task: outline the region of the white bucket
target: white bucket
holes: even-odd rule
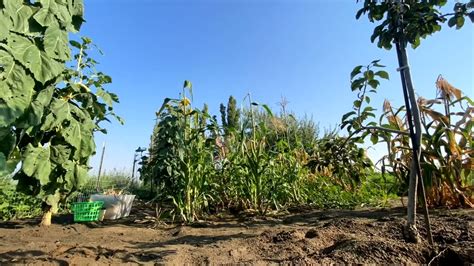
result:
[[[117,219],[129,216],[132,206],[135,195],[110,195],[94,194],[90,196],[92,201],[103,201],[104,203],[105,212],[104,219]]]

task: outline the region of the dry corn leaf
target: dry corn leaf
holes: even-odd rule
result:
[[[445,99],[451,100],[453,96],[457,98],[455,99],[460,99],[462,96],[462,91],[453,86],[440,75],[437,80],[436,83],[436,87],[437,87],[441,97]]]

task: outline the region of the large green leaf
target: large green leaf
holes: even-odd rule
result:
[[[45,82],[57,77],[64,69],[64,65],[61,63],[51,58],[44,52],[39,49],[34,42],[32,42],[29,38],[14,34],[12,34],[8,39],[8,48],[11,52],[15,59],[32,72],[36,80],[37,80],[44,84]]]
[[[86,182],[87,181],[88,171],[86,166],[81,166],[83,165],[76,164],[75,167],[75,172],[74,170],[75,178],[74,183],[75,187],[79,187],[83,186]]]
[[[108,106],[112,106],[113,104],[113,99],[110,93],[100,88],[98,88],[97,91],[97,96],[101,97]]]
[[[24,5],[22,0],[8,0],[3,2],[5,6],[6,13],[9,15],[13,25],[11,28],[12,31],[23,33],[29,33],[29,20],[33,13],[33,8],[30,6]]]
[[[93,135],[90,130],[83,130],[82,133],[81,141],[81,145],[80,156],[84,158],[86,158],[90,156],[95,154],[96,147]]]
[[[75,32],[79,31],[81,26],[84,21],[83,16],[84,8],[83,3],[82,1],[72,0],[68,0],[68,6],[69,12],[72,16],[72,28],[68,28],[68,30]]]
[[[31,103],[30,107],[25,111],[25,113],[15,125],[17,128],[21,128],[26,129],[26,133],[30,135],[31,133],[35,134],[34,131],[37,131],[33,128],[40,125],[43,120],[45,109],[49,107],[54,91],[54,87],[49,87],[44,89],[39,92]]]
[[[0,13],[0,41],[2,41],[7,38],[7,37],[9,33],[9,29],[12,27],[11,22],[8,15],[6,14],[4,10],[3,9]]]
[[[61,30],[57,27],[48,27],[45,32],[44,39],[44,49],[49,57],[60,60],[65,61],[70,60],[70,54],[69,41],[68,37],[67,32]]]
[[[41,185],[46,185],[49,181],[49,176],[51,172],[50,153],[50,146],[44,147],[35,147],[31,144],[28,144],[25,151],[23,155],[22,171],[27,175],[31,177],[35,177],[39,181]]]
[[[69,189],[77,188],[80,187],[86,183],[88,174],[87,167],[88,166],[78,164],[78,163],[71,161],[67,161],[66,163],[61,166],[66,170],[66,174],[64,176],[64,182]]]
[[[63,132],[64,139],[70,144],[77,149],[80,149],[81,143],[82,142],[81,125],[75,120],[71,120],[68,126],[64,128],[62,134]]]
[[[68,102],[64,100],[55,98],[51,100],[50,108],[50,112],[46,117],[44,122],[41,126],[41,130],[48,131],[52,130],[57,127],[58,127],[66,120],[70,119],[71,115],[70,110],[70,106]]]
[[[52,145],[51,148],[51,161],[59,165],[61,165],[65,163],[65,162],[69,160],[71,153],[71,149],[70,147],[66,145],[59,144],[57,145]]]
[[[0,60],[1,64],[0,81],[0,127],[5,127],[9,126],[24,113],[30,104],[34,86],[34,81],[25,71],[21,66],[16,63],[10,54],[5,51],[0,49]]]
[[[35,99],[31,104],[31,108],[29,113],[28,114],[28,122],[30,126],[36,126],[40,124],[42,120],[45,108],[50,104],[54,91],[54,87],[50,87],[41,91],[40,91]]]
[[[42,7],[34,16],[34,18],[41,26],[46,27],[53,25],[57,25],[58,21],[61,24],[66,27],[71,24],[72,20],[71,15],[69,12],[67,5],[64,1],[52,0],[40,0],[36,2],[40,2]]]

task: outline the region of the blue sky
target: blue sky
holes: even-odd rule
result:
[[[147,147],[154,122],[154,114],[165,97],[176,97],[180,91],[184,80],[190,80],[193,84],[195,105],[200,106],[206,101],[212,113],[218,114],[219,103],[226,102],[230,94],[240,101],[249,91],[256,101],[267,104],[276,109],[282,96],[289,101],[288,108],[298,116],[309,115],[320,124],[321,129],[337,127],[343,113],[350,112],[355,95],[350,92],[349,74],[354,66],[368,63],[375,59],[381,59],[391,77],[390,81],[382,82],[378,96],[372,98],[373,107],[380,108],[384,99],[388,99],[397,106],[403,104],[395,51],[381,50],[369,41],[374,26],[365,19],[355,20],[355,14],[360,5],[350,0],[198,0],[191,1],[178,0],[85,0],[85,17],[87,21],[83,26],[80,35],[90,37],[103,51],[105,55],[95,58],[101,63],[97,68],[113,77],[113,83],[107,88],[120,96],[120,102],[115,111],[126,120],[124,127],[115,122],[106,126],[110,132],[106,135],[97,135],[98,154],[90,162],[96,173],[103,141],[107,146],[104,164],[105,171],[120,170],[131,171],[134,150],[139,146]],[[470,23],[466,23],[465,27],[458,31],[445,26],[442,31],[423,41],[421,46],[415,50],[409,50],[409,56],[415,88],[418,94],[427,98],[434,97],[436,92],[434,82],[441,73],[447,80],[470,96],[474,97],[474,29]],[[377,156],[382,152],[371,149],[372,156]],[[455,1],[448,3],[450,9]]]

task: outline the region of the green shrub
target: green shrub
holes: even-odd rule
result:
[[[0,220],[9,220],[16,219],[29,218],[41,215],[42,212],[41,207],[41,203],[42,201],[38,198],[27,195],[22,193],[15,190],[15,185],[12,181],[10,177],[0,177]]]

